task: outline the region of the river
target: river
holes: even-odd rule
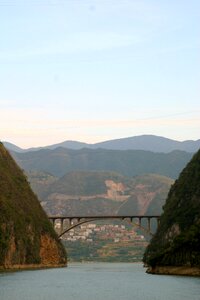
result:
[[[0,273],[0,300],[105,300],[188,300],[200,300],[200,278],[177,276],[151,275],[146,274],[142,264],[122,263],[74,263],[65,268],[14,272]]]

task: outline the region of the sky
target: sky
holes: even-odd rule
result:
[[[10,142],[24,148],[49,145],[67,140],[74,140],[90,143],[145,134],[153,134],[181,141],[200,139],[200,0],[51,0],[0,0],[0,140]]]

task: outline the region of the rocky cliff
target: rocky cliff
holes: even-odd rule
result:
[[[160,225],[154,237],[147,248],[144,257],[144,262],[148,267],[147,272],[151,273],[196,275],[200,275],[200,150],[199,150],[181,173],[179,177],[175,182],[170,191],[164,207],[164,212],[161,217]]]
[[[4,147],[2,143],[0,143],[0,269],[13,269],[26,268],[49,267],[66,266],[66,253],[64,248],[58,239],[56,234],[44,211],[42,209],[36,196],[32,191],[22,171],[17,165]]]

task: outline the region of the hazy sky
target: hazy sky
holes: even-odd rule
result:
[[[14,143],[21,147],[42,146],[68,140],[77,140],[90,143],[111,139],[146,134],[154,134],[179,140],[200,139],[200,0],[195,0],[58,0],[0,0],[0,139]]]

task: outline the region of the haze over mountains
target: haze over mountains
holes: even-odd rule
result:
[[[96,149],[101,148],[111,150],[143,150],[147,151],[168,153],[175,150],[178,150],[195,153],[200,147],[200,139],[195,141],[191,140],[182,141],[182,142],[174,140],[159,136],[151,135],[139,135],[141,136],[136,136],[111,140],[106,141],[93,144],[89,144],[81,142],[75,141],[65,141],[60,143],[42,147],[31,148],[27,149],[23,149],[13,144],[8,142],[4,142],[4,145],[10,150],[17,152],[37,151],[43,148],[45,149],[49,149],[53,150],[59,147],[67,148],[77,150],[84,149],[82,148]]]

